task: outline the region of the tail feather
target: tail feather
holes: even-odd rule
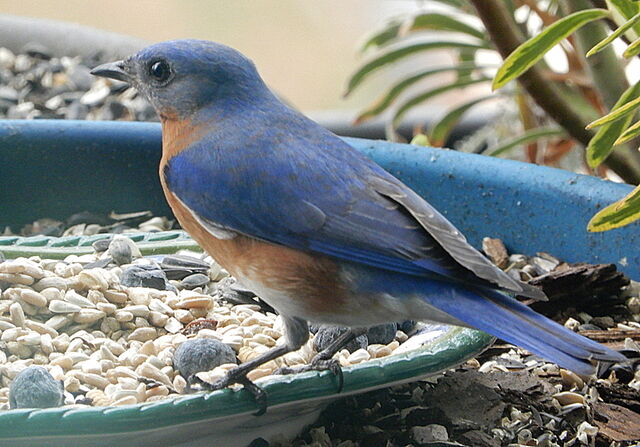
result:
[[[474,291],[455,289],[455,298],[443,296],[439,297],[429,297],[428,302],[465,323],[526,349],[577,373],[589,375],[595,371],[590,360],[602,360],[619,362],[625,360],[624,356],[598,343],[579,335],[541,315],[509,296],[495,290],[478,290]]]

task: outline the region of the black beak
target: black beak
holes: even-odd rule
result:
[[[130,82],[131,80],[130,76],[125,72],[124,67],[124,61],[117,61],[100,65],[91,70],[90,74],[97,76],[114,79],[126,82]]]

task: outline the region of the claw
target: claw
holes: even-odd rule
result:
[[[328,370],[332,372],[337,379],[338,383],[337,392],[340,393],[342,392],[344,385],[344,374],[341,366],[338,360],[334,359],[322,359],[318,358],[313,360],[311,364],[315,370]]]
[[[247,391],[253,395],[255,401],[259,408],[257,412],[253,413],[254,416],[260,416],[266,413],[267,409],[267,393],[261,388],[253,382],[245,377],[237,383],[241,383]]]
[[[280,367],[274,374],[286,375],[310,371],[320,371],[329,370],[336,376],[338,383],[337,391],[338,393],[342,392],[344,384],[344,375],[339,361],[335,359],[327,359],[321,358],[319,353],[310,364],[304,365],[297,367]]]
[[[214,391],[223,389],[234,383],[243,385],[244,389],[250,393],[251,393],[259,409],[254,415],[259,417],[267,412],[267,393],[243,374],[234,374],[235,369],[228,371],[225,377],[212,383],[206,382],[196,375],[192,375],[188,380],[188,385],[197,385],[202,391]]]

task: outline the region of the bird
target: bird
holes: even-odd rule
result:
[[[283,319],[285,342],[233,369],[208,389],[220,389],[237,382],[262,399],[259,388],[245,377],[253,368],[301,347],[309,338],[308,322],[357,328],[404,320],[421,320],[479,329],[582,375],[593,374],[596,361],[624,362],[622,354],[586,338],[545,317],[518,301],[515,296],[546,300],[542,290],[508,276],[468,243],[464,235],[425,199],[339,137],[282,102],[263,81],[252,61],[232,47],[204,40],[184,39],[152,44],[124,60],[102,64],[92,70],[92,74],[127,82],[151,102],[162,124],[162,153],[159,169],[160,181],[167,201],[181,225],[207,253],[236,278],[239,283],[276,309]],[[324,356],[316,364],[331,362]]]

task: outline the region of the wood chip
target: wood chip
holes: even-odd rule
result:
[[[614,329],[610,330],[583,330],[578,333],[595,341],[603,343],[612,342],[623,342],[627,338],[634,340],[640,340],[640,330],[624,330]]]
[[[618,405],[600,402],[594,402],[593,407],[595,413],[594,422],[598,426],[600,434],[612,441],[622,442],[625,441],[637,441],[640,437],[640,414],[624,407]]]
[[[562,263],[555,270],[532,279],[529,284],[541,287],[550,300],[559,299],[571,299],[575,302],[580,302],[581,298],[587,297],[611,295],[618,295],[621,289],[629,284],[629,279],[621,272],[617,271],[615,264],[590,264],[584,263],[572,264]]]
[[[500,268],[503,269],[507,268],[508,264],[508,253],[503,243],[500,239],[494,238],[485,237],[482,242],[482,248],[484,252],[491,260],[495,264]]]

